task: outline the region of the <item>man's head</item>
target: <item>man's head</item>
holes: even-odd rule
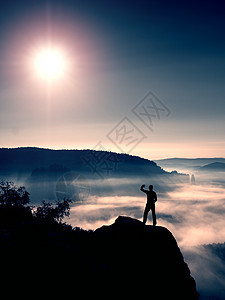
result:
[[[153,190],[153,185],[149,185],[149,189],[150,191]]]

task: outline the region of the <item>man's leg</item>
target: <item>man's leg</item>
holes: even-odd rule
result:
[[[143,223],[146,224],[148,213],[150,209],[146,203],[146,206],[144,212],[143,219]]]
[[[153,225],[154,226],[157,224],[155,210],[155,205],[156,204],[152,205],[151,209],[152,211]]]

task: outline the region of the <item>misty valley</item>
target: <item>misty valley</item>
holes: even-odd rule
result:
[[[167,227],[174,235],[197,283],[197,287],[200,294],[214,295],[215,291],[219,295],[224,296],[224,284],[225,276],[223,271],[225,266],[225,222],[224,218],[225,208],[225,159],[176,159],[160,160],[156,162],[134,156],[109,152],[89,150],[53,150],[34,148],[18,148],[16,149],[0,149],[0,178],[24,186],[30,194],[31,204],[35,205],[40,204],[43,200],[53,202],[68,199],[72,200],[70,215],[63,220],[74,227],[80,227],[86,230],[96,230],[99,226],[112,224],[117,217],[122,215],[142,220],[143,212],[146,199],[140,191],[140,186],[152,184],[158,195],[158,201],[156,205],[157,225]],[[152,224],[151,216],[149,216],[147,224]]]

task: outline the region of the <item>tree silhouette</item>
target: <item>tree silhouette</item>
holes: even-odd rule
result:
[[[0,226],[7,228],[11,227],[16,226],[25,222],[29,222],[32,218],[32,210],[28,203],[30,202],[29,195],[24,186],[16,187],[13,182],[3,181],[3,179],[0,183]]]
[[[30,201],[29,194],[23,186],[19,187],[15,186],[14,182],[3,181],[3,179],[0,183],[0,223],[5,224],[15,224],[23,222],[26,220],[33,220],[45,222],[50,223],[55,222],[60,224],[65,216],[69,216],[70,212],[70,203],[73,201],[69,199],[65,199],[62,201],[58,201],[54,204],[43,201],[41,205],[37,207],[33,206],[32,207],[28,206]]]
[[[37,207],[33,214],[38,220],[40,220],[48,222],[57,222],[61,223],[63,218],[66,216],[69,216],[70,212],[70,203],[73,201],[69,199],[65,199],[62,201],[57,201],[55,205],[52,204],[45,201],[43,201],[41,206]]]
[[[29,194],[23,186],[19,187],[16,187],[13,182],[3,181],[3,179],[0,183],[0,206],[3,207],[22,207],[26,205],[30,202],[29,195]]]

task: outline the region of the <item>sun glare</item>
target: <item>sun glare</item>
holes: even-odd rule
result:
[[[43,49],[36,53],[35,59],[34,60],[34,64],[35,70],[37,75],[42,78],[48,80],[52,80],[60,78],[64,76],[66,71],[67,65],[66,59],[62,52],[58,49],[46,48],[47,49]]]

